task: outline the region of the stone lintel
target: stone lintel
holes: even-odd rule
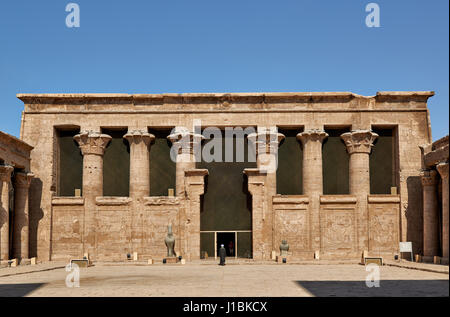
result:
[[[375,195],[368,195],[368,203],[400,203],[400,195],[386,195],[379,194]]]
[[[96,205],[114,206],[121,205],[127,205],[133,200],[129,197],[121,197],[103,196],[99,196],[101,197],[96,197],[95,202],[96,200]]]
[[[150,196],[148,197],[143,197],[144,205],[179,205],[180,203],[180,199],[179,197],[157,196]]]
[[[321,195],[320,198],[320,203],[323,204],[347,204],[349,203],[356,204],[357,200],[356,196],[352,195]]]
[[[84,205],[84,198],[82,197],[53,197],[52,200],[52,205]]]
[[[442,147],[429,152],[424,154],[424,161],[425,167],[432,167],[440,163],[441,162],[447,161],[449,158],[449,145],[447,144]]]
[[[199,176],[204,176],[209,175],[208,169],[187,169],[189,170],[185,170],[185,175],[186,177]]]
[[[278,196],[273,196],[273,204],[308,204],[309,202],[309,197],[305,195],[300,195],[296,196],[292,195],[286,196],[288,195],[276,195]]]

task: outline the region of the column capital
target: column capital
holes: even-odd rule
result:
[[[318,141],[322,143],[328,136],[328,135],[324,130],[318,129],[311,129],[297,134],[296,138],[301,141],[303,145],[307,142],[312,141]]]
[[[373,143],[378,136],[379,135],[369,130],[355,130],[353,131],[344,133],[340,136],[344,141],[347,148],[348,154],[359,153],[365,153],[370,154]]]
[[[34,173],[19,172],[15,174],[14,186],[24,188],[29,188],[30,185],[33,177],[34,177]]]
[[[255,146],[256,154],[272,154],[276,153],[280,142],[286,137],[282,134],[277,132],[277,128],[267,128],[258,128],[257,132],[249,134],[247,137],[249,141],[251,141]]]
[[[203,135],[195,133],[179,127],[176,127],[172,134],[167,137],[172,143],[175,148],[177,154],[194,154],[196,149],[200,149],[200,144],[203,139],[205,139]]]
[[[433,186],[437,185],[438,182],[437,173],[435,170],[422,170],[420,174],[421,176],[422,186]]]
[[[138,144],[142,142],[147,146],[155,139],[154,135],[147,132],[148,131],[136,130],[131,130],[133,131],[129,131],[122,137],[127,140],[130,145],[133,144]]]
[[[11,175],[14,169],[12,166],[6,165],[0,165],[0,181],[10,181],[11,177]]]
[[[78,143],[83,155],[91,154],[103,156],[106,147],[111,140],[111,136],[97,132],[91,131],[84,131],[79,134],[74,136],[74,140]]]
[[[449,163],[447,162],[442,162],[438,164],[437,163],[436,167],[442,179],[448,179],[448,167]]]

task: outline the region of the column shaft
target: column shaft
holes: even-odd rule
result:
[[[15,186],[14,209],[14,218],[13,241],[13,257],[19,259],[29,259],[29,189],[33,175],[30,173],[17,173],[15,176]]]
[[[93,259],[96,254],[96,229],[97,227],[95,213],[96,215],[96,205],[95,200],[97,196],[102,196],[103,192],[103,157],[105,149],[111,138],[110,136],[91,131],[85,131],[73,137],[77,141],[83,155],[83,176],[82,195],[85,199],[84,212],[84,222],[82,240],[83,238],[83,253],[88,252]]]
[[[444,162],[446,163],[441,163],[437,165],[437,169],[441,175],[442,183],[442,256],[448,259],[449,255],[449,191],[448,168],[448,162]]]
[[[439,223],[438,214],[439,210],[437,192],[437,172],[432,170],[424,171],[422,173],[423,203],[423,255],[429,257],[435,256],[439,254]]]
[[[311,243],[312,251],[320,250],[321,246],[320,216],[320,197],[323,193],[323,179],[322,156],[322,142],[329,136],[324,130],[308,130],[297,135],[297,139],[301,141],[303,145],[303,194],[309,196],[309,205],[312,227],[312,239]]]
[[[369,250],[369,244],[368,233],[369,235],[368,206],[367,197],[370,193],[370,174],[369,157],[373,143],[378,136],[377,134],[369,130],[357,130],[345,133],[341,135],[346,145],[348,154],[350,155],[349,164],[349,188],[350,194],[357,196],[357,237],[358,235],[357,245],[358,251]]]
[[[1,204],[0,205],[0,260],[9,260],[9,198],[10,184],[11,174],[14,168],[10,166],[0,166],[0,190],[1,194],[0,199]]]
[[[149,149],[149,144],[156,138],[151,134],[145,131],[134,130],[127,133],[124,137],[129,142],[130,148],[130,197],[135,199],[150,195],[150,172]]]

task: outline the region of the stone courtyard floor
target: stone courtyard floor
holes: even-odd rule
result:
[[[133,296],[210,297],[262,297],[299,296],[449,296],[449,283],[448,266],[440,273],[402,267],[386,265],[380,268],[380,287],[367,288],[365,281],[367,273],[364,266],[356,264],[283,264],[263,263],[259,264],[231,263],[223,267],[217,265],[213,262],[197,262],[184,265],[178,264],[156,264],[152,265],[123,263],[97,263],[93,266],[80,269],[80,288],[67,288],[65,281],[68,274],[64,267],[65,263],[50,263],[12,268],[0,268],[0,296],[112,296],[116,297]]]

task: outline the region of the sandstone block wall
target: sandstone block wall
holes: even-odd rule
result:
[[[24,141],[35,147],[31,155],[31,170],[36,174],[30,189],[30,252],[43,260],[70,256],[87,248],[97,259],[121,259],[129,252],[138,252],[144,256],[163,257],[165,253],[164,239],[169,221],[173,226],[177,253],[188,258],[199,258],[200,198],[203,193],[205,172],[185,172],[195,167],[195,162],[177,164],[176,198],[148,197],[149,191],[141,189],[129,197],[105,198],[93,187],[94,194],[83,193],[84,201],[59,203],[55,155],[57,130],[66,127],[79,127],[80,131],[92,131],[101,132],[101,128],[127,128],[129,132],[137,130],[145,132],[152,128],[186,127],[192,131],[194,120],[201,120],[202,126],[281,127],[321,132],[326,127],[348,127],[352,131],[369,131],[374,127],[387,127],[395,129],[397,163],[396,168],[398,197],[395,203],[388,198],[384,202],[372,200],[368,192],[346,195],[322,195],[321,178],[311,164],[311,169],[302,171],[308,178],[304,197],[276,197],[276,176],[256,171],[247,171],[249,191],[252,195],[252,242],[254,259],[268,259],[273,250],[278,250],[280,240],[285,236],[291,246],[293,255],[310,258],[317,249],[326,257],[356,257],[364,248],[376,252],[392,252],[396,250],[397,241],[412,241],[416,253],[422,246],[423,218],[422,214],[421,155],[419,145],[431,142],[430,122],[426,102],[433,92],[380,92],[370,97],[343,92],[336,93],[167,94],[155,95],[100,94],[45,95],[17,95],[25,104],[21,134]],[[321,155],[318,146],[302,152],[304,165]],[[386,226],[398,231],[385,236]],[[80,239],[88,244],[80,248]],[[92,164],[100,164],[98,157]]]

